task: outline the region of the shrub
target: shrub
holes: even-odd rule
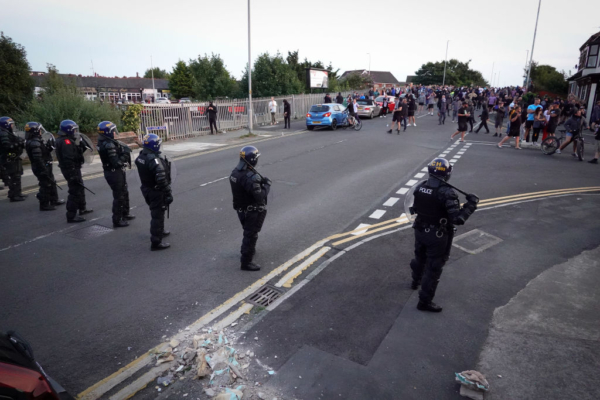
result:
[[[135,104],[133,105],[129,105],[123,113],[122,119],[123,125],[123,131],[126,132],[132,131],[139,135],[139,131],[141,122],[141,113],[143,110],[143,105],[139,104]]]

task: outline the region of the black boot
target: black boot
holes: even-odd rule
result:
[[[151,246],[151,251],[155,251],[162,250],[166,249],[170,247],[170,244],[161,242],[162,243],[154,244],[154,242]]]
[[[393,133],[392,132],[392,129],[391,129],[386,132],[389,134]]]
[[[93,209],[85,209],[83,210],[79,210],[79,215],[83,215],[88,214],[93,212]]]
[[[44,204],[40,203],[40,211],[49,211],[56,210],[56,207],[53,206],[52,203],[48,203]]]
[[[65,200],[63,199],[59,199],[57,200],[52,202],[52,204],[56,206],[57,205],[61,205],[65,204]]]
[[[258,271],[262,268],[260,266],[252,262],[248,262],[250,263],[242,263],[241,268],[241,270],[250,271]]]
[[[434,303],[432,302],[428,303],[424,303],[420,301],[419,302],[417,306],[417,309],[421,311],[437,312],[441,312],[442,311],[442,307],[438,306]]]
[[[24,201],[26,198],[26,196],[24,196],[20,195],[22,196],[17,196],[10,198],[10,202],[17,202]]]
[[[587,162],[593,164],[598,164],[598,159],[595,158],[589,161]]]
[[[129,223],[125,220],[120,220],[116,221],[113,221],[113,226],[116,228],[125,227],[129,226]]]
[[[78,216],[76,216],[72,218],[67,218],[67,222],[70,223],[78,223],[86,221],[86,219],[85,218]]]
[[[126,220],[132,220],[136,218],[136,216],[131,214],[130,214],[123,216],[123,219]]]
[[[420,284],[420,281],[413,280],[411,284],[411,289],[413,290],[417,290]]]

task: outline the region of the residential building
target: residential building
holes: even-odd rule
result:
[[[343,78],[351,74],[370,75],[374,85],[373,86],[377,89],[397,87],[401,84],[394,76],[391,72],[385,71],[379,71],[357,70],[350,70],[352,71],[347,71],[340,77]]]
[[[569,84],[569,93],[574,95],[581,99],[586,107],[588,122],[591,115],[591,111],[596,101],[600,100],[600,42],[600,31],[590,37],[580,48],[580,55],[577,73],[568,78]]]

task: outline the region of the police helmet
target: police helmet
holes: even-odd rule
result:
[[[60,124],[59,131],[59,135],[63,136],[66,135],[72,137],[76,136],[74,135],[79,132],[79,126],[74,121],[70,120],[63,120]]]
[[[241,149],[240,154],[240,160],[244,160],[254,167],[255,166],[257,165],[260,154],[257,148],[253,146],[246,146]]]
[[[159,152],[161,144],[162,144],[162,140],[158,135],[154,134],[148,134],[144,137],[143,142],[143,147],[150,150],[154,152]]]
[[[7,130],[14,133],[16,130],[15,124],[11,117],[1,117],[0,120],[0,128]]]
[[[450,178],[452,170],[452,166],[448,160],[444,158],[435,158],[428,166],[428,171],[430,175],[434,175],[444,180],[444,181],[448,181]]]
[[[98,125],[98,133],[103,136],[113,139],[114,139],[115,134],[119,134],[117,128],[115,124],[109,121],[104,121],[99,124]]]
[[[40,123],[36,122],[28,122],[25,126],[25,131],[27,135],[27,139],[32,139],[32,138],[41,136],[42,132],[42,126]]]

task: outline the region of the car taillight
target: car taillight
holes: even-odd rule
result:
[[[364,109],[367,111],[369,111],[371,109],[367,107],[367,108]]]
[[[331,115],[331,113],[329,112],[327,113],[326,113],[322,116],[325,117],[330,117]]]
[[[308,118],[312,117],[311,114],[307,113],[306,116]]]

